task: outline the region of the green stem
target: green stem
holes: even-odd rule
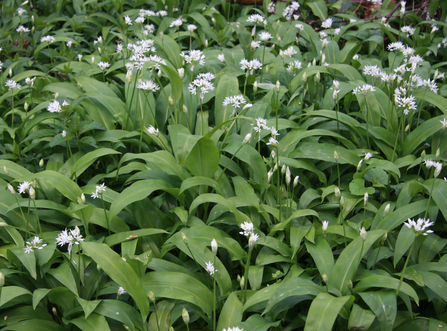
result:
[[[398,296],[401,286],[402,286],[403,280],[408,263],[412,252],[415,244],[416,240],[414,240],[406,259],[402,273],[397,290],[396,291],[396,297]]]
[[[38,215],[37,208],[35,202],[34,198],[33,200],[32,198],[33,202],[33,203],[37,219],[37,223],[39,228],[40,237],[42,237],[42,232],[40,222]]]
[[[431,201],[433,189],[434,189],[434,184],[436,179],[434,177],[433,180],[430,193],[429,198],[427,204],[426,210],[424,215],[424,219],[426,219],[428,212],[429,206]]]
[[[276,145],[277,156],[276,154],[277,170],[277,202],[279,209],[279,218],[278,222],[281,223],[282,214],[281,205],[281,191],[280,174],[281,168],[280,170],[279,157],[279,150],[277,146]]]
[[[248,277],[250,262],[252,251],[252,249],[249,249],[247,257],[247,259],[244,274],[244,288],[243,293],[242,304],[245,304],[246,300],[247,299],[246,294],[248,283]]]
[[[109,236],[111,235],[109,219],[107,213],[105,206],[105,204],[103,199],[103,195],[101,192],[101,199],[103,206],[103,208],[105,216],[107,223],[107,227]]]
[[[216,313],[217,315],[216,308],[216,284],[215,273],[213,276],[213,331],[216,331]],[[214,257],[214,266],[215,264],[215,255]]]

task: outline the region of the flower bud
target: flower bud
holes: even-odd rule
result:
[[[408,132],[410,129],[410,124],[408,124],[405,128],[405,132]]]
[[[341,207],[343,208],[344,206],[344,198],[345,197],[341,196],[339,202]]]
[[[293,183],[293,187],[296,187],[298,183],[299,179],[299,176],[296,176],[294,179]]]
[[[163,31],[162,30],[160,33],[160,37],[163,41],[164,35]]]
[[[189,324],[190,319],[188,311],[184,308],[183,307],[182,314],[182,318],[185,324]]]
[[[179,68],[178,71],[180,78],[183,79],[185,71],[184,72],[184,68]]]
[[[213,238],[212,242],[211,240],[211,245],[212,253],[215,255],[217,255],[218,245],[217,241]]]
[[[286,165],[284,164],[281,169],[281,174],[285,174],[286,170]]]
[[[29,106],[27,102],[25,102],[24,105],[24,109],[26,112],[29,108]]]
[[[42,167],[44,166],[44,162],[43,157],[39,162],[39,166]]]
[[[245,137],[243,141],[243,145],[246,145],[250,141],[252,136],[251,133],[248,133]]]
[[[35,198],[35,191],[33,187],[31,186],[29,189],[29,194],[30,198],[34,200]]]
[[[382,236],[381,241],[381,245],[385,245],[384,244],[387,239],[388,233],[386,233]]]
[[[5,174],[8,175],[9,175],[9,172],[6,166],[4,166],[3,169]]]
[[[158,77],[159,79],[162,75],[162,74],[161,70],[158,70]]]
[[[153,292],[151,291],[149,291],[148,294],[148,296],[151,302],[155,303],[155,296]]]
[[[338,155],[337,151],[334,151],[334,158],[337,163],[339,159],[339,155]]]
[[[188,246],[189,244],[188,245],[188,240],[186,236],[182,231],[181,233],[182,239],[184,243]]]
[[[367,232],[365,228],[366,227],[362,227],[360,230],[360,235],[362,239],[363,242],[366,241],[367,237]]]
[[[57,91],[54,95],[54,99],[57,99],[59,97],[59,93]]]
[[[328,228],[329,222],[325,220],[322,225],[323,234],[325,234]]]
[[[437,178],[439,175],[442,169],[442,163],[438,163],[438,164],[435,169],[434,173],[434,177]]]
[[[383,215],[384,216],[389,212],[390,208],[390,203],[388,203],[384,210]]]
[[[268,173],[268,181],[269,183],[273,174],[272,170],[271,172],[270,170]]]
[[[271,153],[271,158],[274,159],[276,155],[275,151],[273,149]]]
[[[358,164],[357,168],[357,172],[359,172],[361,170],[361,166],[363,161],[363,159],[361,159]]]
[[[347,283],[349,290],[353,291],[352,290],[353,288],[353,284],[352,280],[349,279]]]
[[[302,80],[303,78],[303,82],[306,82],[307,80],[307,73],[305,70],[303,73]]]
[[[98,47],[98,51],[100,55],[102,52],[100,47]]]
[[[339,91],[335,89],[334,90],[333,95],[333,99],[336,100],[338,99],[338,93]]]
[[[333,80],[333,83],[334,89],[339,90],[340,88],[340,84],[338,80]]]
[[[81,202],[84,204],[86,200],[85,197],[84,193],[82,193],[81,196]]]
[[[289,167],[287,167],[286,170],[286,184],[289,185],[291,181],[291,173]]]
[[[334,192],[337,199],[340,200],[341,196],[341,192],[339,188],[337,187],[335,187]]]
[[[208,46],[208,41],[206,38],[205,43],[205,48],[209,47]]]
[[[320,72],[317,72],[315,76],[315,79],[317,83],[320,82],[321,76]]]
[[[322,276],[323,282],[326,284],[328,284],[329,280],[328,281],[328,277],[326,273],[325,272]]]
[[[242,276],[239,281],[241,289],[242,287],[243,289],[245,284],[245,280],[244,276]]]
[[[5,277],[3,273],[1,271],[0,273],[0,288],[2,288],[4,286],[5,282]]]
[[[92,65],[95,61],[95,59],[93,55],[91,59]]]
[[[214,25],[215,23],[216,25],[216,20],[213,16],[211,19]]]
[[[253,92],[255,92],[256,94],[258,87],[258,83],[256,80],[253,85]]]
[[[9,71],[9,76],[12,77],[12,68],[10,68]]]
[[[280,84],[279,80],[277,80],[276,85],[276,90],[279,94],[280,88]]]
[[[324,53],[323,53],[321,57],[321,63],[324,63],[326,59],[326,57]]]
[[[364,206],[366,207],[367,206],[369,194],[366,192],[364,195]]]
[[[436,155],[434,155],[438,158],[440,155],[440,148],[438,148],[436,152]]]
[[[7,185],[9,192],[10,190],[11,194],[15,195],[15,191],[12,185],[10,184]]]
[[[170,97],[169,95],[168,100],[171,105],[174,105],[174,101],[171,95]]]
[[[186,105],[184,103],[182,108],[184,113],[187,114],[188,113],[188,109]]]
[[[421,158],[425,158],[426,154],[425,150],[424,149],[421,153]]]

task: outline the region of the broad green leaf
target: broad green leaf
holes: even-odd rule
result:
[[[79,317],[75,319],[71,319],[69,322],[75,325],[80,329],[83,331],[93,331],[102,330],[106,331],[111,329],[110,328],[104,316],[94,313],[86,317]]]
[[[145,319],[149,312],[149,302],[145,291],[140,280],[131,267],[127,263],[123,261],[119,255],[112,250],[107,245],[91,242],[82,242],[82,248],[87,255],[88,255],[106,272],[109,277],[126,290],[127,293],[132,297],[139,308],[144,319]]]
[[[220,184],[216,181],[214,179],[201,176],[194,176],[183,181],[180,188],[179,195],[183,193],[186,190],[192,187],[204,185],[212,187],[216,192],[218,194],[225,196],[225,192],[222,188]]]
[[[246,321],[236,324],[238,325],[236,326],[241,328],[241,330],[248,331],[266,331],[273,327],[277,327],[279,325],[280,321],[273,321],[269,318],[263,317],[262,316],[258,314],[253,314],[255,315],[251,315]]]
[[[50,269],[47,273],[51,275],[64,286],[67,288],[77,296],[78,296],[78,291],[75,278],[70,267],[69,262],[66,261],[59,266],[60,267]]]
[[[217,326],[217,330],[220,330],[230,328],[242,321],[242,316],[243,312],[242,308],[243,306],[240,300],[239,300],[236,292],[232,292],[228,297],[225,302],[221,310]]]
[[[169,331],[169,327],[171,326],[171,313],[176,303],[174,302],[170,302],[163,300],[165,301],[158,302],[156,308],[156,313],[151,313],[148,325],[148,330]]]
[[[396,227],[401,224],[409,218],[413,217],[425,211],[427,206],[427,201],[425,198],[424,200],[420,200],[406,205],[398,209],[393,212],[389,213],[384,217],[382,219],[378,220],[378,224],[372,224],[372,229],[379,229],[392,230]]]
[[[218,169],[219,165],[219,151],[218,149],[212,140],[206,137],[202,137],[194,146],[185,161],[185,164],[194,176],[202,176],[206,177],[211,178]]]
[[[356,304],[354,304],[349,317],[348,325],[348,329],[351,330],[357,329],[366,330],[370,327],[373,322],[375,318],[375,315],[369,310],[362,309],[361,307]]]
[[[432,261],[433,258],[440,253],[447,244],[447,239],[443,239],[434,233],[428,235],[422,244],[418,254],[418,263],[424,263]]]
[[[447,216],[447,183],[445,180],[441,179],[430,179],[432,180],[427,180],[423,185],[427,190],[427,192],[431,192],[432,198],[435,202],[437,206],[441,211],[445,219]]]
[[[32,297],[33,305],[33,309],[35,310],[40,301],[51,291],[51,289],[41,288],[37,288],[33,293],[33,299]]]
[[[443,124],[440,122],[445,118],[445,114],[441,116],[437,116],[430,119],[421,124],[407,135],[403,143],[404,148],[403,149],[403,156],[407,155],[411,153],[421,144],[429,137],[433,135],[433,133],[437,132],[443,128]],[[443,101],[445,104],[445,99],[442,97]]]
[[[406,226],[402,226],[402,227],[398,235],[395,247],[394,254],[394,264],[393,262],[394,268],[405,253],[410,247],[414,242],[416,238],[414,231]]]
[[[23,306],[7,309],[3,309],[0,315],[0,319],[7,322],[8,326],[11,326],[18,322],[28,320],[35,320],[33,321],[41,320],[42,322],[49,321],[53,320],[52,316],[45,310],[40,308],[36,309],[28,305],[27,306]]]
[[[357,284],[353,290],[353,293],[359,293],[371,287],[386,288],[397,290],[399,283],[399,279],[390,276],[378,275],[371,275],[364,278]],[[413,288],[407,284],[403,282],[400,291],[405,294],[411,296],[415,300],[416,304],[419,304],[419,299],[417,294]]]
[[[167,233],[166,230],[149,228],[150,229],[143,229],[131,231],[117,233],[112,235],[105,238],[104,243],[111,247],[128,240],[133,240],[133,239],[145,236],[149,236],[151,235]]]
[[[444,302],[447,302],[447,283],[442,277],[435,273],[426,271],[420,271],[421,276],[422,275],[424,282],[425,286],[429,288],[430,289],[444,300]]]
[[[338,164],[349,164],[357,166],[360,160],[360,158],[352,151],[339,146],[327,143],[314,143],[304,142],[299,144],[294,152],[290,153],[289,158],[304,158],[336,163],[334,156],[334,151],[337,151],[339,157]]]
[[[382,291],[370,292],[360,292],[359,295],[363,300],[375,314],[379,322],[380,326],[380,330],[385,331],[389,331],[393,330],[393,327],[396,316],[397,310],[397,305],[395,291],[391,290],[380,290]]]
[[[32,295],[32,293],[28,290],[22,287],[16,286],[4,286],[1,291],[0,298],[0,307],[3,306],[10,301],[20,296],[25,295]]]
[[[326,274],[329,280],[331,279],[332,270],[334,266],[334,260],[332,251],[330,246],[326,240],[319,236],[315,240],[315,244],[312,243],[306,240],[305,243],[308,251],[312,257],[321,275]]]
[[[306,2],[307,6],[309,6],[311,9],[314,15],[318,17],[322,20],[324,20],[327,18],[328,12],[327,6],[325,2],[322,0],[312,0]]]
[[[194,304],[200,308],[210,317],[212,313],[213,301],[213,294],[206,286],[196,279],[188,275],[175,272],[166,272],[157,271],[146,273],[142,278],[142,283],[144,287],[143,294],[152,291],[156,297],[163,298],[170,298],[176,300],[182,300]]]
[[[243,311],[256,311],[259,309],[265,309],[267,302],[273,294],[278,288],[281,284],[282,283],[276,283],[274,284],[257,291],[251,296],[248,299],[243,307]]]
[[[76,299],[81,306],[84,312],[86,320],[88,318],[91,313],[95,310],[98,305],[103,300],[86,300],[82,298],[78,297]]]
[[[349,292],[348,287],[348,281],[352,280],[355,270],[357,269],[361,259],[367,252],[374,242],[383,235],[387,231],[379,229],[379,230],[367,231],[367,239],[363,242],[360,236],[355,239],[342,251],[335,264],[330,281],[329,283],[344,294]]]
[[[26,268],[32,277],[37,280],[36,263],[36,259],[34,253],[35,252],[25,253],[24,248],[21,247],[19,248],[10,249],[9,251],[17,257],[25,268]]]
[[[302,209],[294,212],[289,218],[285,220],[280,223],[274,225],[268,235],[270,236],[274,236],[274,235],[277,231],[281,231],[285,229],[291,221],[295,220],[302,217],[308,216],[312,216],[319,217],[317,212],[311,209]]]
[[[141,318],[141,316],[137,310],[129,304],[122,301],[111,299],[102,300],[95,310],[95,313],[99,314],[129,326],[131,330],[135,330],[135,325],[139,330],[143,330],[143,321]]]
[[[354,195],[359,195],[363,196],[366,192],[367,193],[371,195],[374,194],[375,190],[373,187],[365,187],[365,180],[361,178],[356,178],[349,184],[349,188],[350,192]]]
[[[123,190],[113,201],[110,207],[110,212],[109,217],[112,218],[118,214],[122,210],[133,202],[138,201],[144,199],[157,190],[161,190],[173,193],[177,190],[172,187],[172,185],[163,180],[154,180],[150,179],[148,180],[142,180],[134,183],[129,187]]]
[[[109,148],[100,148],[96,150],[88,153],[84,155],[78,160],[74,164],[71,169],[71,174],[70,178],[74,177],[76,178],[80,176],[83,172],[100,157],[108,155],[121,154],[121,153]]]
[[[25,320],[5,327],[1,330],[10,331],[26,331],[30,330],[37,331],[64,331],[65,329],[60,325],[52,321],[35,318],[36,319],[31,319]]]
[[[310,306],[305,326],[304,331],[320,331],[331,330],[336,319],[340,311],[346,303],[350,300],[351,296],[335,297],[323,292],[318,294],[316,298],[312,302]]]

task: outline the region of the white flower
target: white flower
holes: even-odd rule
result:
[[[325,220],[324,222],[323,220],[323,224],[322,229],[324,234],[325,234],[328,228],[329,224],[329,222]]]
[[[199,63],[200,65],[204,65],[205,63],[205,56],[202,51],[198,50],[193,50],[189,51],[189,54],[187,54],[184,52],[183,52],[179,55],[183,57],[185,62],[191,64],[191,71],[193,71],[195,63]]]
[[[266,25],[268,23],[267,20],[265,20],[263,16],[259,14],[252,14],[247,20],[247,22],[255,23],[256,24],[258,23]]]
[[[123,287],[119,286],[117,294],[118,294],[118,296],[122,295],[122,294],[126,293],[126,292]]]
[[[56,100],[52,102],[51,102],[47,108],[47,110],[51,113],[58,113],[62,112],[62,109],[60,103]]]
[[[303,24],[296,24],[295,27],[298,28],[299,32],[300,31],[304,30],[304,28]]]
[[[219,61],[224,62],[225,62],[225,56],[222,52],[222,54],[219,54],[217,57]]]
[[[33,251],[35,250],[33,249],[40,249],[38,250],[44,249],[42,248],[48,245],[46,244],[42,244],[43,240],[36,236],[35,236],[33,240],[30,242],[26,242],[26,247],[24,248],[25,252],[25,253],[29,253]]]
[[[92,192],[92,198],[95,199],[100,197],[100,195],[106,191],[106,187],[104,183],[100,184],[102,185],[97,185],[96,187],[96,191],[94,192]]]
[[[184,23],[182,22],[186,22],[186,19],[183,19],[181,16],[179,17],[175,20],[171,22],[170,27],[179,27]]]
[[[369,75],[373,77],[379,77],[382,72],[382,70],[376,65],[365,65],[363,69],[363,75]]]
[[[419,218],[417,222],[411,219],[408,219],[408,223],[404,221],[404,225],[413,230],[417,236],[418,235],[420,234],[427,235],[434,232],[431,230],[425,230],[430,226],[434,225],[434,222],[430,222],[430,219],[424,220],[426,219]]]
[[[223,329],[223,331],[242,331],[245,329],[241,329],[238,327],[232,327],[234,328]]]
[[[405,26],[401,27],[401,32],[406,33],[407,33],[406,35],[407,37],[412,36],[415,32],[416,29],[411,27],[412,26]]]
[[[443,125],[443,129],[447,129],[447,119],[445,118],[439,122],[443,123],[441,124]]]
[[[336,35],[340,34],[341,30],[341,28],[336,28],[334,31],[334,35]]]
[[[356,87],[353,91],[353,93],[354,95],[359,94],[363,94],[365,97],[368,91],[375,91],[375,87],[369,84],[365,84],[359,87]]]
[[[169,15],[167,14],[169,13],[165,10],[161,10],[157,12],[157,16],[162,17]]]
[[[364,206],[367,206],[369,195],[367,192],[364,194]]]
[[[70,48],[71,47],[73,42],[72,41],[68,41],[66,44],[66,46]]]
[[[273,36],[269,33],[265,31],[264,31],[260,33],[259,36],[261,40],[262,41],[266,42],[270,40],[272,37]]]
[[[240,228],[244,231],[238,232],[241,234],[247,237],[249,237],[253,232],[254,234],[254,226],[252,222],[248,222],[246,221],[240,225]]]
[[[332,27],[333,20],[330,18],[326,19],[326,20],[322,22],[322,27],[327,29]]]
[[[254,233],[251,233],[249,237],[249,249],[251,250],[253,249],[256,242],[259,238],[259,235]]]
[[[64,136],[65,138],[67,133],[64,129],[61,134],[62,134],[63,138]]]
[[[236,108],[240,108],[241,106],[242,105],[246,103],[246,101],[243,95],[242,94],[234,96],[226,97],[225,98],[223,102],[223,107],[230,105],[233,107],[234,107],[233,112],[234,115],[236,112]]]
[[[259,47],[260,47],[260,41],[254,41],[254,39],[251,43],[251,47],[253,51],[254,50]]]
[[[190,32],[192,32],[197,29],[197,26],[193,24],[189,24],[187,27],[187,30]]]
[[[365,161],[369,160],[373,155],[372,153],[368,152],[365,154]]]
[[[240,62],[241,69],[243,70],[247,70],[247,75],[249,74],[253,74],[255,70],[262,69],[262,63],[256,59],[249,61],[245,59],[242,59]]]
[[[151,125],[147,128],[147,130],[149,133],[150,134],[156,136],[158,136],[159,131],[157,127],[157,129],[155,128]]]
[[[292,47],[294,46],[291,46],[287,48],[288,49],[283,52],[284,57],[285,56],[291,57],[296,54],[297,54],[297,51]]]
[[[271,145],[275,146],[279,144],[278,139],[277,141],[274,137],[270,137],[269,140],[269,142],[265,144],[270,145]]]
[[[100,70],[104,70],[109,67],[110,67],[110,64],[107,62],[100,61],[97,65],[102,69]]]
[[[125,17],[125,24],[130,25],[132,25],[132,21],[128,15],[126,16]]]
[[[218,248],[218,244],[216,240],[213,237],[213,240],[211,242],[211,249],[214,255],[218,254],[217,253]]]
[[[24,181],[23,183],[19,184],[18,189],[18,193],[21,194],[26,193],[26,191],[29,191],[30,186],[31,188],[32,182]]]
[[[25,12],[26,14],[26,10],[20,7],[18,7],[17,10],[19,17],[21,17]]]
[[[16,29],[16,32],[20,33],[21,32],[27,32],[31,31],[27,28],[21,25]]]
[[[136,18],[135,21],[136,23],[140,23],[140,24],[144,23],[145,19],[145,17],[140,16]]]
[[[144,80],[146,81],[139,80],[139,81],[136,87],[143,90],[155,92],[161,88],[153,81],[151,80]]]
[[[296,11],[299,9],[300,5],[298,2],[294,1],[292,1],[289,6],[286,7],[283,11],[283,16],[286,17],[287,20],[291,20],[294,13]]]
[[[270,2],[267,7],[268,14],[269,13],[271,14],[275,12],[276,8],[276,3],[272,2]],[[227,330],[230,331],[232,330]]]
[[[65,106],[63,107],[68,106],[69,106],[69,104],[65,99],[62,104],[62,106]]]
[[[93,45],[96,45],[98,43],[102,43],[103,41],[102,36],[99,36],[98,39],[93,41]]]
[[[62,246],[66,244],[68,244],[68,252],[71,253],[71,251],[73,244],[79,245],[80,242],[85,240],[81,236],[79,228],[76,226],[74,230],[69,230],[69,231],[66,229],[60,233],[56,239],[56,241],[57,245]]]
[[[209,272],[210,275],[212,275],[219,270],[215,270],[213,263],[210,261],[208,262],[206,262],[206,271]]]
[[[56,41],[54,37],[52,36],[45,36],[41,38],[40,41],[42,42],[46,42],[51,43]]]
[[[205,94],[215,89],[214,88],[214,87],[210,80],[215,78],[213,74],[211,73],[203,73],[198,75],[196,79],[189,85],[189,89],[190,93],[194,94],[195,96],[197,88],[199,89],[200,93],[200,97],[203,101]]]
[[[20,84],[17,83],[13,80],[8,80],[7,82],[6,80],[5,86],[8,87],[8,90],[12,90],[12,89],[16,88],[20,89],[21,88]]]

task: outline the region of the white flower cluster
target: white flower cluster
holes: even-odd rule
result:
[[[185,62],[189,64],[191,64],[191,71],[195,70],[194,69],[194,65],[198,63],[201,65],[204,65],[205,63],[205,56],[202,51],[198,50],[192,50],[187,53],[183,52],[179,55],[183,57]]]
[[[171,22],[170,27],[178,27],[176,28],[180,27],[183,23],[187,21],[187,20],[183,18],[180,15],[177,19]]]
[[[283,58],[283,56],[291,57],[296,54],[297,54],[297,52],[294,48],[293,46],[289,46],[285,51],[280,50],[280,54]]]
[[[328,29],[332,27],[333,20],[330,18],[327,19],[322,22],[322,28],[324,28]]]
[[[223,102],[223,107],[230,105],[233,107],[234,107],[232,115],[233,115],[237,112],[236,109],[241,107],[241,105],[246,104],[246,101],[243,95],[241,94],[239,95],[238,95],[227,97],[226,96]],[[253,105],[249,104],[248,105],[244,107],[244,110],[247,106],[251,106]]]
[[[44,249],[42,248],[48,245],[46,244],[42,244],[43,240],[41,239],[37,236],[35,236],[31,242],[26,242],[26,246],[24,249],[25,253],[29,254],[30,253],[34,251],[36,249],[40,249],[38,250]]]
[[[267,9],[268,13],[273,14],[271,13],[275,13],[276,7],[276,3],[274,2],[270,2],[267,7]]]
[[[403,108],[403,112],[406,116],[407,115],[409,114],[410,110],[417,110],[417,106],[415,97],[411,95],[407,97],[405,94],[406,90],[405,88],[397,88],[396,87],[394,96],[395,98],[395,102],[397,106]]]
[[[23,32],[29,32],[30,30],[22,25],[20,25],[16,30],[16,32],[20,33]]]
[[[144,81],[140,79],[136,87],[143,90],[155,92],[161,88],[152,80],[146,80]]]
[[[375,87],[369,84],[364,84],[363,86],[357,87],[353,90],[353,94],[355,95],[359,94],[363,94],[365,97],[368,91],[375,91]]]
[[[25,192],[29,191],[32,186],[32,182],[26,181],[22,182],[24,183],[19,184],[18,189],[18,193],[20,194],[27,193]]]
[[[54,37],[52,36],[45,36],[40,39],[41,42],[45,42],[52,43],[56,41]]]
[[[296,21],[299,17],[299,15],[294,15],[295,11],[296,11],[299,9],[300,5],[297,1],[292,1],[289,6],[285,7],[285,8],[283,11],[283,16],[287,18],[286,19],[290,21],[292,18],[293,17]]]
[[[367,76],[368,75],[372,76],[373,77],[378,77],[384,72],[376,65],[365,65],[362,71],[363,71],[363,75]]]
[[[247,20],[247,22],[249,22],[257,24],[262,24],[267,25],[267,20],[265,20],[263,16],[259,14],[252,14]]]
[[[93,41],[93,45],[97,45],[95,44],[100,43],[102,44],[103,42],[102,36],[99,36],[98,39],[97,39]]]
[[[155,31],[155,25],[153,24],[147,24],[146,26],[145,24],[143,31],[142,31],[144,35],[153,34]]]
[[[85,240],[81,236],[79,228],[76,226],[74,230],[69,230],[69,231],[66,229],[60,233],[56,239],[56,241],[57,245],[62,246],[66,244],[68,244],[68,251],[70,255],[73,244],[79,245],[80,242]]]
[[[147,128],[148,133],[155,136],[158,136],[159,131],[157,127],[157,129],[155,128],[151,125]]]
[[[439,162],[435,162],[435,161],[428,159],[430,160],[425,160],[424,163],[429,170],[431,167],[435,167],[434,176],[436,178],[438,177],[442,169],[443,164]]]
[[[104,183],[100,185],[98,185],[97,184],[96,189],[94,193],[93,191],[91,197],[94,199],[99,198],[100,195],[102,195],[102,193],[106,191],[106,187]]]
[[[200,92],[200,98],[203,100],[206,93],[210,92],[210,91],[214,90],[214,86],[211,82],[211,80],[215,78],[214,74],[210,73],[200,73],[196,78],[189,86],[189,92],[195,95],[197,91],[198,88]]]
[[[241,329],[238,327],[232,327],[234,328],[223,329],[223,331],[242,331],[245,329]]]
[[[291,62],[290,62],[287,69],[290,73],[291,72],[295,69],[302,69],[302,63],[300,61],[296,60]]]
[[[404,221],[404,225],[413,230],[416,234],[417,235],[422,234],[426,236],[430,233],[434,233],[433,232],[432,230],[427,230],[427,228],[435,224],[433,223],[435,222],[430,222],[430,219],[425,219],[419,218],[416,223],[413,219],[408,219],[408,223]]]
[[[256,242],[259,238],[259,235],[254,233],[254,226],[252,222],[245,222],[241,224],[240,227],[243,231],[242,231],[239,233],[249,238],[249,249],[252,250]]]
[[[401,32],[406,33],[406,36],[409,37],[413,35],[414,35],[416,29],[411,27],[412,26],[402,26],[401,28]]]
[[[110,64],[107,62],[100,61],[97,65],[101,68],[100,69],[104,71],[106,68],[110,67]]]
[[[241,69],[247,71],[246,73],[247,77],[249,74],[253,74],[255,70],[262,69],[262,64],[259,60],[255,59],[249,61],[245,59],[242,59],[240,62]]]
[[[62,109],[60,103],[56,100],[52,102],[51,102],[47,108],[47,110],[51,113],[58,113],[62,112]]]
[[[260,39],[265,42],[269,41],[272,37],[272,36],[269,32],[263,31],[259,34]]]
[[[134,68],[141,70],[146,62],[152,61],[157,63],[151,67],[160,70],[160,64],[166,65],[166,61],[158,55],[153,55],[149,53],[157,51],[156,50],[153,39],[145,39],[143,40],[139,40],[135,43],[129,43],[126,48],[132,53],[129,58],[129,62],[126,63],[126,67],[128,71]]]
[[[15,88],[19,89],[21,88],[20,83],[19,85],[16,81],[12,80],[8,80],[5,82],[5,86],[8,87],[8,90],[11,90]]]
[[[256,118],[256,124],[257,125],[252,128],[257,132],[259,136],[259,141],[261,138],[261,131],[263,130],[267,130],[271,132],[271,136],[267,145],[272,145],[276,146],[279,142],[276,138],[279,134],[275,127],[268,127],[267,124],[267,120],[262,118]]]
[[[212,275],[216,272],[218,271],[218,270],[214,268],[214,264],[210,261],[208,262],[206,262],[206,271],[211,275]]]

